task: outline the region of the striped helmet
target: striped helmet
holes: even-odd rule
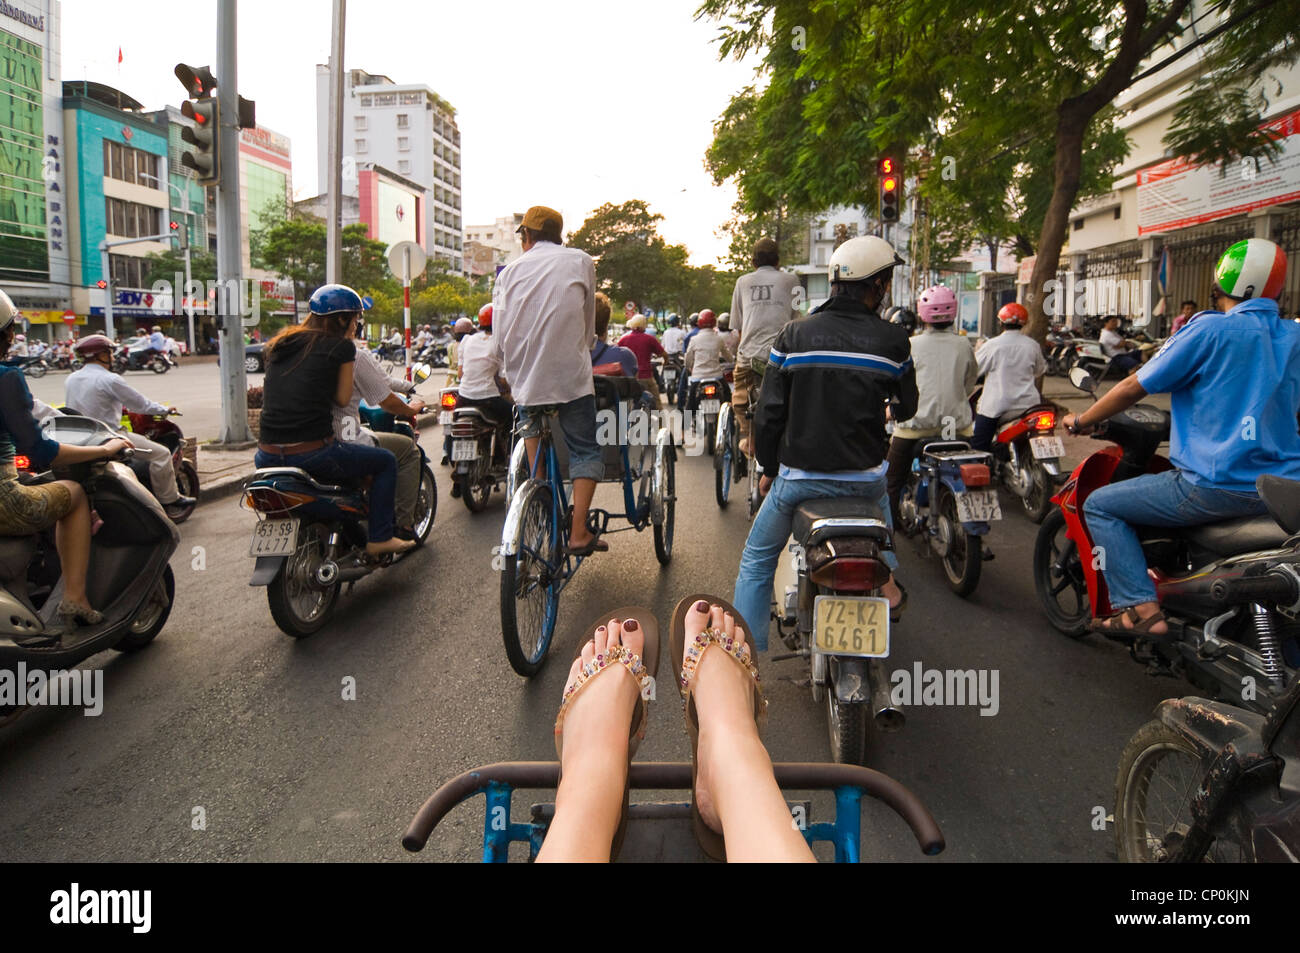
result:
[[[1215,284],[1225,294],[1234,299],[1277,298],[1282,289],[1286,273],[1287,263],[1285,252],[1275,243],[1266,239],[1252,238],[1234,243],[1220,258],[1215,270]]]

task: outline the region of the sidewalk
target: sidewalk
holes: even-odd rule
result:
[[[1081,413],[1094,403],[1093,396],[1075,388],[1067,378],[1049,376],[1044,379],[1043,395],[1046,400],[1056,403],[1070,413]],[[1068,434],[1063,427],[1057,429],[1057,435],[1063,439],[1066,453],[1062,465],[1070,470],[1099,447],[1099,441],[1093,440],[1091,436],[1079,436]],[[1141,402],[1155,406],[1166,411],[1170,410],[1170,398],[1166,393],[1146,396]],[[1098,398],[1118,383],[1118,379],[1103,383],[1097,393]],[[1167,453],[1167,444],[1162,444],[1162,451]]]

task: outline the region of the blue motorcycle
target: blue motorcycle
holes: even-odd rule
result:
[[[966,441],[930,440],[919,444],[908,480],[899,496],[900,530],[908,536],[923,536],[942,563],[950,588],[960,596],[969,595],[977,587],[983,561],[993,558],[982,542],[992,522],[1002,518],[996,489],[991,485],[993,454],[972,449]]]

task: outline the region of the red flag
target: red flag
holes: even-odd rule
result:
[[[118,63],[121,64],[123,60],[123,56],[121,47],[119,47],[118,56]]]

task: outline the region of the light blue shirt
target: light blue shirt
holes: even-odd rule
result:
[[[780,465],[778,474],[783,480],[810,481],[869,482],[881,480],[885,478],[888,468],[888,461],[884,461],[879,465],[871,470],[855,471],[811,471],[792,468],[784,464]]]
[[[1191,482],[1200,486],[1254,493],[1257,476],[1269,474],[1300,480],[1300,434],[1297,429],[1297,412],[1300,408],[1300,326],[1280,319],[1277,301],[1266,299],[1247,299],[1222,316],[1207,313],[1178,331],[1138,373],[1138,381],[1148,393],[1170,393],[1172,418],[1170,459]]]

